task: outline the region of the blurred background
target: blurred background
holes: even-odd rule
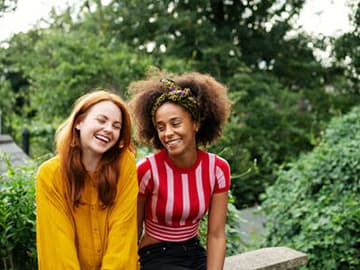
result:
[[[28,136],[27,156],[37,164],[54,155],[53,141],[55,130],[71,110],[74,100],[91,89],[98,87],[109,87],[128,100],[128,84],[160,69],[173,74],[194,70],[210,74],[227,86],[233,105],[231,117],[220,140],[208,150],[219,154],[229,161],[232,172],[232,185],[227,228],[228,238],[228,255],[263,246],[287,245],[310,254],[309,269],[357,269],[360,265],[359,161],[360,156],[358,152],[360,55],[360,0],[312,0],[196,0],[136,0],[122,1],[108,0],[46,1],[0,0],[0,134],[9,135],[18,145],[22,145],[24,130]],[[19,175],[7,172],[2,178],[33,179],[37,165]],[[17,249],[15,245],[4,245],[3,257],[6,262]],[[33,246],[23,249],[21,256],[34,258],[35,250]],[[152,150],[137,144],[140,157]],[[3,233],[5,243],[14,243],[13,235]],[[2,228],[14,228],[5,217]],[[243,225],[247,231],[246,237],[238,234]],[[33,215],[29,219],[29,230],[33,230]],[[252,212],[245,217],[240,214],[248,209]],[[24,237],[31,243],[33,235]]]

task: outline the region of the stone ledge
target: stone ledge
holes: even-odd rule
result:
[[[8,143],[12,142],[12,138],[8,135],[6,135],[0,134],[0,144]]]
[[[264,248],[235,255],[226,258],[225,261],[224,270],[279,270],[296,269],[301,266],[306,265],[307,261],[307,257],[304,253],[285,247],[271,247],[267,248]]]

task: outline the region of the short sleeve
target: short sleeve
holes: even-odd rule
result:
[[[151,192],[153,184],[152,177],[151,168],[149,160],[145,157],[137,163],[137,170],[139,189],[139,195],[147,195]]]
[[[230,189],[231,180],[230,177],[231,173],[230,171],[230,167],[227,161],[224,159],[218,156],[216,156],[215,163],[215,179],[216,179],[215,183],[215,187],[214,191],[215,193],[226,192]]]

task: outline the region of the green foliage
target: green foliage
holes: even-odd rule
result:
[[[296,158],[299,153],[311,150],[316,141],[314,139],[320,131],[318,121],[315,116],[319,114],[314,108],[310,109],[312,103],[303,92],[290,92],[276,78],[265,73],[251,73],[246,70],[242,70],[228,81],[231,99],[233,103],[233,113],[222,138],[211,150],[223,154],[231,165],[232,173],[232,190],[239,208],[252,205],[259,200],[258,196],[264,191],[266,187],[273,183],[273,171],[278,165]]]
[[[197,70],[210,73],[220,79],[231,76],[236,67],[243,63],[257,70],[260,64],[264,63],[267,70],[272,70],[274,66],[287,67],[286,71],[293,70],[292,66],[286,65],[289,59],[286,52],[290,53],[292,59],[298,59],[298,62],[317,64],[303,37],[287,40],[286,36],[291,27],[291,21],[300,11],[305,1],[301,0],[289,1],[229,1],[184,1],[145,1],[141,0],[127,1],[111,1],[107,6],[102,6],[98,1],[85,1],[88,12],[84,12],[83,25],[88,32],[95,32],[120,42],[124,42],[141,50],[146,50],[147,44],[152,43],[155,47],[148,52],[160,59],[171,56],[195,61],[195,66]],[[299,66],[296,65],[291,81],[299,74]],[[297,83],[301,84],[310,81],[298,79]],[[301,53],[297,53],[300,47]],[[307,73],[311,72],[310,68]]]
[[[35,222],[36,213],[35,212],[35,170],[34,165],[30,165],[20,168],[12,166],[5,155],[0,157],[7,165],[7,171],[0,175],[0,237],[1,269],[9,269],[13,270],[20,269],[36,269]]]
[[[56,128],[69,113],[76,98],[88,91],[97,87],[108,87],[127,99],[126,88],[131,81],[142,78],[153,62],[152,56],[140,53],[136,53],[126,45],[114,42],[108,42],[103,38],[84,32],[64,32],[58,29],[51,29],[43,32],[35,31],[25,35],[19,34],[9,41],[10,48],[0,51],[0,63],[4,68],[0,74],[0,95],[5,99],[0,104],[4,103],[2,113],[4,125],[4,130],[15,138],[19,137],[21,129],[28,127],[33,135],[31,140],[34,145],[30,148],[35,150],[31,153],[36,155],[45,153],[54,148],[51,142]],[[188,64],[181,60],[170,57],[163,61],[163,69],[180,70],[190,69]]]
[[[18,0],[0,0],[0,18],[2,17],[4,13],[12,11],[16,9],[17,3]]]
[[[350,18],[354,30],[348,33],[343,34],[342,36],[337,39],[333,39],[334,50],[334,54],[337,60],[334,64],[335,67],[342,70],[350,82],[348,87],[349,89],[348,91],[359,93],[360,79],[360,54],[359,50],[360,42],[360,2],[353,1],[352,6],[353,13]]]
[[[32,80],[31,90],[31,104],[32,108],[36,109],[36,114],[40,119],[50,121],[55,117],[63,118],[68,115],[75,99],[85,93],[90,89],[98,87],[106,87],[115,90],[125,98],[126,88],[130,81],[135,79],[145,72],[146,68],[151,64],[150,58],[144,58],[137,54],[132,53],[127,47],[119,44],[106,44],[102,38],[80,32],[75,32],[66,34],[54,31],[48,34],[36,43],[34,50],[36,55],[40,56],[33,59],[33,64],[28,72],[29,76]]]
[[[234,197],[232,196],[230,191],[229,196],[229,201],[227,207],[227,215],[225,228],[226,238],[226,256],[234,255],[240,253],[244,251],[246,246],[240,235],[240,223],[244,221],[240,219],[238,208],[236,210]],[[206,246],[207,232],[208,220],[206,214],[200,224],[199,230],[199,234],[200,240],[203,246]]]
[[[11,134],[13,137],[17,137],[16,131],[21,130],[22,127],[17,127],[15,122],[19,119],[27,119],[33,117],[33,112],[29,105],[30,101],[29,94],[29,88],[31,81],[26,71],[27,70],[31,70],[32,59],[35,57],[33,47],[39,37],[37,31],[31,31],[25,34],[21,33],[14,36],[11,39],[6,45],[10,46],[6,49],[0,47],[0,106],[2,111],[3,127],[3,133]]]
[[[97,87],[110,87],[127,99],[126,89],[130,82],[144,77],[150,65],[175,73],[195,70],[211,74],[229,87],[231,98],[234,103],[232,116],[221,140],[212,149],[230,161],[233,174],[233,191],[237,207],[245,207],[257,203],[260,193],[274,181],[274,170],[284,162],[296,159],[301,153],[311,150],[316,143],[320,132],[331,117],[348,111],[360,98],[355,80],[358,76],[357,39],[359,26],[346,37],[341,38],[336,49],[337,60],[330,69],[323,67],[314,57],[313,48],[325,46],[324,40],[317,40],[305,34],[294,35],[291,24],[303,6],[305,0],[267,1],[187,1],[183,0],[141,1],[110,1],[105,5],[99,0],[84,0],[79,2],[80,9],[69,8],[58,15],[53,9],[49,27],[15,35],[7,43],[7,47],[0,49],[0,105],[2,117],[2,130],[20,141],[20,131],[27,126],[32,133],[30,152],[33,157],[43,156],[53,150],[53,136],[56,128],[69,113],[75,99],[90,89]],[[359,15],[353,17],[354,26],[358,25]],[[350,57],[352,61],[348,64],[345,60]]]
[[[267,214],[267,240],[265,244],[277,246],[282,245],[289,246],[306,253],[309,258],[307,269],[359,269],[360,264],[360,151],[358,146],[360,139],[360,107],[356,107],[347,115],[342,118],[335,118],[331,123],[326,131],[322,142],[313,152],[303,156],[297,161],[280,170],[276,183],[267,190],[266,197],[263,207]]]

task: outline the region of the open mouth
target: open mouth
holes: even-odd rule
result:
[[[166,145],[171,147],[172,146],[176,145],[177,144],[182,140],[180,139],[177,139],[173,140],[166,142]]]
[[[97,134],[96,133],[95,138],[105,143],[109,143],[110,142],[110,138],[107,137],[103,135]]]

